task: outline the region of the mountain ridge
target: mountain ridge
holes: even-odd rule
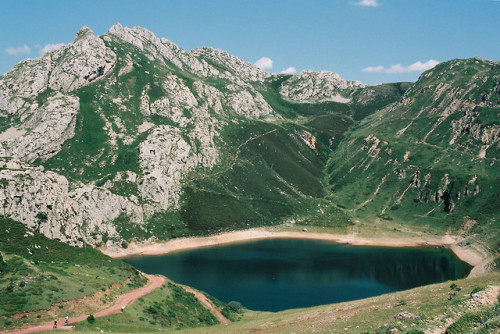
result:
[[[78,245],[121,245],[133,240],[151,242],[180,236],[197,235],[293,221],[335,227],[346,233],[358,220],[377,220],[414,189],[403,184],[412,173],[413,183],[424,184],[422,172],[405,163],[414,156],[391,146],[395,136],[386,144],[371,128],[382,130],[404,114],[413,115],[413,124],[421,122],[422,100],[440,101],[422,108],[441,110],[442,118],[433,123],[435,129],[448,125],[457,136],[450,145],[462,141],[482,159],[496,159],[499,133],[495,113],[498,95],[495,63],[476,59],[443,63],[424,73],[415,84],[401,83],[370,86],[343,79],[334,72],[304,71],[296,75],[271,74],[222,50],[203,48],[187,51],[141,27],[128,28],[115,23],[101,38],[83,26],[72,43],[51,51],[37,59],[24,61],[0,78],[0,154],[4,157],[1,169],[3,213],[50,237]],[[371,155],[366,184],[375,197],[354,195],[359,178],[345,181],[346,170],[359,164],[345,165],[347,152],[358,152],[360,147]],[[374,199],[386,182],[396,177],[401,188],[391,207]],[[393,170],[384,171],[385,179],[370,171],[370,165],[385,170],[378,162],[383,150],[397,152]],[[480,107],[493,110],[478,114],[477,110],[451,121],[448,116],[471,104],[468,94],[481,95]],[[407,124],[408,128],[398,127],[399,137],[413,139],[414,128]],[[359,214],[372,204],[386,209],[376,214]],[[468,92],[459,87],[486,79],[484,85]],[[457,88],[432,83],[444,79],[456,83]],[[357,209],[345,203],[348,197],[359,199]],[[445,146],[431,142],[437,147],[431,155],[437,155]],[[493,212],[488,217],[490,226],[497,213]],[[478,150],[477,138],[486,139]],[[473,134],[469,139],[460,134],[467,131]],[[445,95],[429,95],[432,89]],[[440,198],[439,203],[458,201]],[[489,96],[477,92],[482,86]],[[433,130],[422,140],[432,139]],[[416,195],[417,200],[425,200],[425,195]],[[492,74],[484,74],[489,65]],[[439,195],[445,196],[446,185]]]

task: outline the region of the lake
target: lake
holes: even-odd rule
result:
[[[322,241],[298,239],[268,239],[256,241],[217,246],[177,252],[168,255],[127,258],[124,261],[147,273],[165,275],[176,282],[197,288],[225,302],[238,301],[245,307],[253,310],[274,311],[354,300],[429,284],[466,277],[471,270],[471,266],[461,261],[449,250],[443,247],[415,248],[400,248],[351,246]]]

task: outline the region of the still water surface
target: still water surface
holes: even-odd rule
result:
[[[208,293],[225,302],[238,301],[249,309],[267,311],[277,311],[286,309],[312,306],[358,299],[443,281],[466,277],[471,269],[469,265],[461,261],[449,250],[442,248],[399,248],[350,246],[321,241],[294,239],[268,239],[264,240],[203,248],[173,253],[168,255],[129,258],[124,261],[147,273],[165,275],[176,282],[192,286]]]

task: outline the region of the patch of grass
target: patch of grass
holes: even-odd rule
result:
[[[80,298],[117,283],[121,283],[130,277],[135,284],[144,284],[133,267],[120,261],[114,260],[94,249],[88,246],[80,248],[70,246],[56,240],[49,239],[34,231],[30,231],[24,224],[2,217],[0,223],[3,231],[0,235],[0,250],[2,257],[0,264],[0,289],[3,293],[0,299],[0,315],[6,315],[22,312],[50,308],[53,303],[65,300]]]
[[[93,331],[96,327],[106,332],[149,332],[153,331],[174,329],[178,330],[196,327],[207,328],[218,323],[217,319],[202,305],[198,301],[192,294],[188,293],[181,287],[169,281],[167,284],[151,293],[141,298],[133,304],[125,308],[123,313],[117,314],[102,318],[96,318],[94,323],[81,322],[76,325],[76,331]]]

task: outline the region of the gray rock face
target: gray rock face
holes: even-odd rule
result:
[[[116,56],[113,51],[106,47],[102,39],[98,37],[87,27],[83,27],[78,33],[75,41],[66,47],[56,50],[60,52],[54,52],[52,60],[57,64],[50,74],[49,81],[49,87],[54,90],[61,90],[67,92],[77,89],[95,80],[109,72],[115,66],[116,60]]]
[[[191,51],[191,54],[202,59],[207,59],[214,63],[218,64],[220,66],[228,69],[230,74],[238,77],[245,81],[257,81],[261,82],[272,75],[251,64],[237,57],[230,55],[224,50],[209,48],[199,48]]]
[[[47,53],[40,58],[31,60],[26,60],[15,66],[13,70],[0,77],[0,109],[9,114],[17,114],[31,109],[29,107],[33,102],[34,97],[48,89],[69,92],[79,88],[104,75],[112,69],[116,62],[116,55],[104,44],[103,40],[98,37],[87,27],[83,27],[78,33],[74,42],[51,51]]]
[[[336,73],[325,71],[318,72],[310,71],[304,71],[299,74],[283,82],[280,88],[280,94],[284,97],[296,101],[304,102],[311,101],[332,101],[346,103],[350,101],[350,93],[355,89],[364,87],[364,85],[356,81],[349,81],[342,78]]]
[[[134,222],[142,223],[143,213],[141,208],[126,198],[112,194],[108,190],[89,185],[70,191],[68,182],[65,177],[49,171],[45,171],[40,167],[33,167],[14,160],[7,161],[3,160],[0,164],[0,179],[2,183],[0,190],[1,214],[19,221],[51,238],[56,238],[67,243],[81,245],[85,242],[92,245],[100,244],[105,236],[113,241],[122,239],[111,222],[123,213],[129,216]]]
[[[20,126],[10,128],[0,134],[0,156],[6,156],[16,158],[28,162],[32,162],[38,158],[43,158],[58,151],[66,139],[73,137],[76,117],[79,109],[79,102],[77,97],[65,95],[58,93],[55,96],[48,98],[47,102],[40,107],[35,109],[30,119]]]
[[[182,69],[204,77],[211,76],[217,76],[220,72],[205,62],[199,60],[173,43],[164,38],[158,38],[149,30],[137,26],[132,29],[123,26],[118,23],[109,28],[108,35],[117,37],[123,41],[133,45],[148,55],[148,58],[160,61],[164,63],[167,61]]]
[[[74,136],[74,125],[79,106],[78,98],[66,94],[95,80],[109,72],[116,63],[116,56],[88,27],[83,27],[78,33],[74,42],[49,52],[37,59],[24,61],[15,66],[13,70],[0,77],[0,117],[9,117],[19,120],[21,124],[8,129],[0,134],[0,155],[17,158],[30,162],[58,151],[65,140]],[[40,101],[35,98],[44,91],[47,95],[46,101],[40,106]],[[53,91],[60,91],[56,95]]]

